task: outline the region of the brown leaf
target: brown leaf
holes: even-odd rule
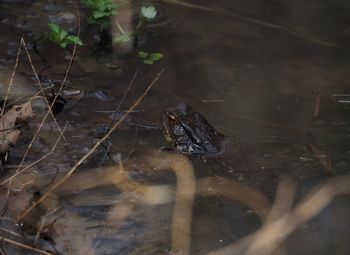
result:
[[[7,131],[7,132],[6,136],[2,139],[0,141],[0,153],[4,153],[4,152],[8,151],[9,147],[16,144],[18,141],[21,133],[22,132],[17,129],[13,129],[15,130]]]
[[[0,129],[2,132],[2,136],[4,136],[4,132],[5,134],[7,130],[10,129],[14,128],[15,124],[16,121],[18,116],[18,111],[17,113],[16,108],[19,106],[14,106],[4,114],[0,119]],[[1,136],[0,134],[0,138],[1,140]]]
[[[23,122],[27,120],[33,115],[31,100],[20,105],[15,105],[3,115],[0,119],[0,152],[6,152],[10,146],[16,144],[19,138],[21,132],[17,129],[15,129],[16,122]]]
[[[16,110],[18,114],[17,121],[27,121],[28,119],[33,117],[33,113],[31,101],[30,101],[18,106],[17,106]]]

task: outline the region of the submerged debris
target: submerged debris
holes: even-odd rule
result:
[[[350,94],[335,94],[334,96],[333,94],[333,99],[335,103],[336,103],[338,107],[345,109],[350,109]]]

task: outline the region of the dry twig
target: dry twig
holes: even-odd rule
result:
[[[59,136],[53,146],[50,151],[40,158],[28,165],[22,169],[16,172],[11,176],[0,183],[0,187],[1,186],[12,180],[16,177],[21,174],[27,170],[31,168],[35,165],[39,163],[45,159],[53,153],[56,148],[62,137],[63,136]],[[66,126],[65,126],[62,131],[63,133],[64,131]]]
[[[48,255],[55,255],[54,253],[43,250],[32,246],[15,241],[0,235],[0,241],[6,242],[19,247],[36,252],[41,254]]]
[[[154,79],[149,85],[144,92],[126,112],[121,118],[120,120],[116,122],[106,134],[98,141],[95,144],[79,161],[75,164],[65,176],[50,187],[45,194],[28,208],[20,215],[18,216],[17,220],[20,221],[26,215],[42,201],[53,191],[58,187],[64,183],[76,170],[102,143],[107,139],[124,120],[140,103],[147,94],[152,87],[158,80],[162,73],[163,73],[164,69],[158,73]]]
[[[17,68],[19,60],[19,56],[21,51],[21,43],[20,43],[18,47],[16,58],[16,60],[13,71],[11,75],[11,76],[8,88],[3,104],[0,115],[1,117],[4,113],[7,101],[10,94],[11,89],[12,87],[13,81]],[[21,38],[21,42],[23,40],[23,35]]]
[[[255,255],[269,254],[286,238],[299,226],[318,214],[323,209],[337,196],[350,193],[350,175],[345,175],[331,178],[324,184],[317,187],[306,196],[293,210],[285,212],[276,218],[269,221],[253,234],[243,238],[240,240],[219,250],[205,254],[208,255],[230,255],[234,254]],[[277,199],[274,208],[282,208],[286,209],[291,207],[294,187],[290,186],[289,187],[285,186],[284,194],[287,194],[287,201],[283,201],[282,195],[279,195],[281,199]]]
[[[50,104],[44,94],[43,95],[45,101],[48,107],[48,109],[35,133],[31,141],[28,146],[26,151],[16,172],[20,171],[20,169],[24,163],[25,160],[27,155],[43,125],[49,115],[51,115],[60,133],[63,137],[65,139],[61,130],[52,112],[52,108],[57,99],[59,94],[61,93],[67,79],[68,75],[69,72],[73,63],[77,46],[76,42],[73,48],[72,55],[69,62],[68,66],[61,84],[59,89],[55,96]],[[38,75],[32,62],[31,57],[25,43],[24,39],[22,37],[21,41],[21,45],[22,44],[27,54],[27,56],[34,74],[38,83],[40,90],[42,90],[42,87],[41,82]],[[77,11],[77,19],[78,17],[77,26],[77,35],[79,38],[80,32],[80,14],[78,8]]]

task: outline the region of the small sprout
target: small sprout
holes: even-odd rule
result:
[[[148,64],[151,65],[160,60],[163,56],[163,54],[161,53],[150,53],[142,51],[141,50],[138,54],[138,55],[142,60],[144,64]]]
[[[141,9],[141,13],[142,17],[150,20],[155,18],[157,14],[157,10],[156,9],[153,5],[149,5],[147,6],[143,6]]]
[[[60,47],[65,48],[69,45],[76,44],[81,46],[84,44],[83,43],[79,37],[72,35],[71,35],[61,26],[57,24],[53,23],[49,23],[48,26],[50,30],[50,31],[48,35],[49,40],[50,40],[54,42],[60,46]]]

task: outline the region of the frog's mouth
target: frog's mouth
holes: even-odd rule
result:
[[[164,132],[163,130],[163,134],[165,138],[165,139],[169,144],[173,144],[173,140],[172,137],[171,137],[169,132]]]
[[[165,120],[166,120],[166,112],[162,112],[160,116],[160,129],[165,139],[169,144],[173,144],[173,139],[170,133],[170,129]]]

